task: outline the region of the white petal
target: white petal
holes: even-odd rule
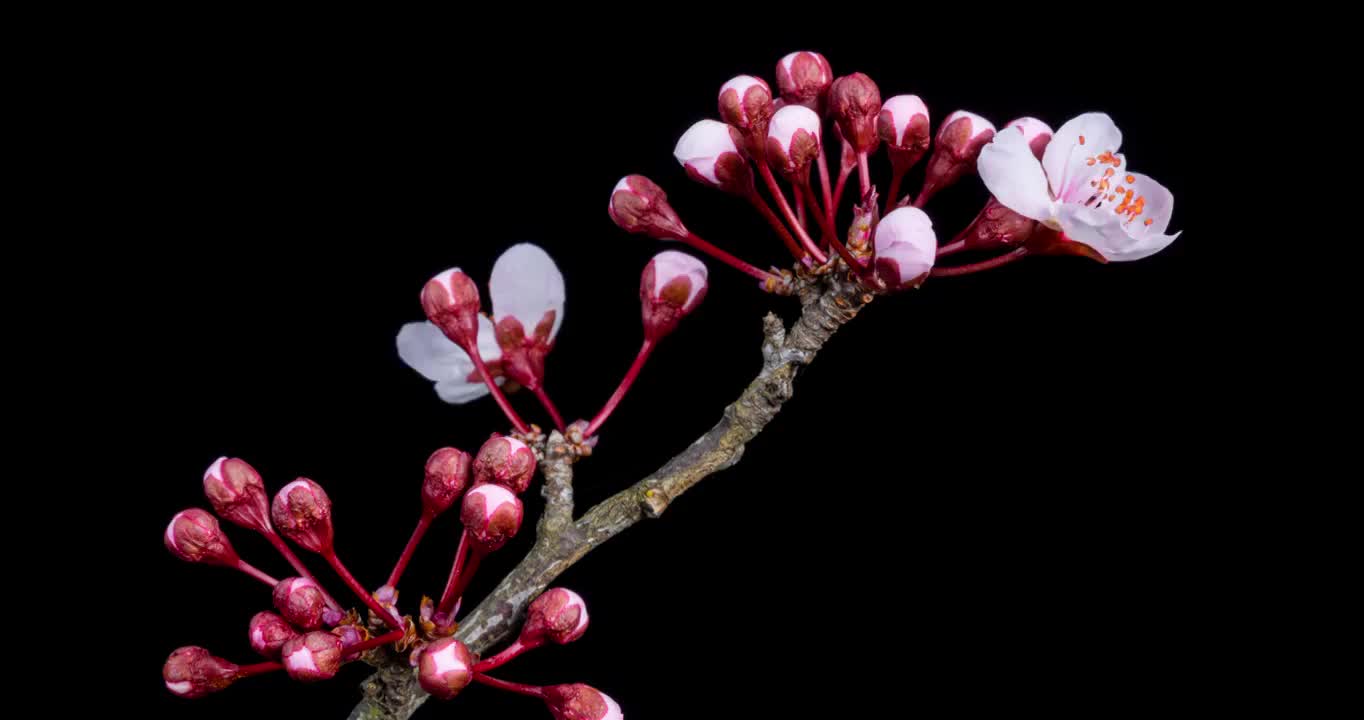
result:
[[[544,250],[533,244],[523,243],[511,247],[501,255],[495,264],[490,277],[489,288],[494,318],[515,317],[522,325],[527,335],[532,334],[547,312],[554,311],[554,318],[550,339],[556,337],[563,320],[565,297],[565,290],[563,276],[551,258]],[[480,329],[480,349],[483,346]]]
[[[1035,220],[1045,220],[1051,217],[1052,202],[1042,165],[1038,162],[1022,133],[1014,132],[1003,132],[995,135],[991,142],[983,148],[977,162],[977,170],[987,188],[1001,204],[1020,214]]]
[[[1109,116],[1103,113],[1086,113],[1069,120],[1057,130],[1045,150],[1042,163],[1054,197],[1065,198],[1068,189],[1078,187],[1093,174],[1088,168],[1097,167],[1088,164],[1088,160],[1106,152],[1117,153],[1121,145],[1122,135]]]
[[[715,170],[716,162],[723,153],[739,153],[727,124],[715,120],[705,119],[694,123],[682,136],[674,148],[674,156],[683,167],[689,164],[700,174],[711,182],[718,184],[719,180]]]
[[[467,354],[448,338],[431,322],[406,323],[397,335],[398,354],[403,361],[429,380],[437,382],[467,375],[472,371],[473,365]]]
[[[904,207],[893,210],[878,223],[874,240],[874,246],[877,253],[884,252],[893,245],[910,244],[936,255],[936,237],[932,227],[931,219],[923,210],[913,207]]]
[[[777,139],[781,146],[789,150],[795,131],[804,130],[814,136],[817,140],[821,137],[820,132],[821,126],[818,114],[808,108],[798,105],[788,105],[775,112],[769,122],[768,137]]]
[[[1138,260],[1154,254],[1170,244],[1178,235],[1149,234],[1139,237],[1130,236],[1124,224],[1125,216],[1119,216],[1105,208],[1095,208],[1072,204],[1060,205],[1059,221],[1067,238],[1084,244],[1096,250],[1108,260],[1116,262]]]

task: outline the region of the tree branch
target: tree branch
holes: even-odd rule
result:
[[[747,443],[765,428],[791,396],[797,369],[810,363],[823,344],[873,298],[856,282],[837,273],[801,285],[802,314],[788,331],[774,314],[764,317],[763,365],[760,372],[734,403],[727,407],[718,423],[659,470],[595,506],[574,523],[573,518],[572,464],[577,456],[560,432],[551,433],[544,450],[542,494],[547,506],[537,526],[537,541],[529,553],[481,604],[462,620],[457,636],[474,652],[481,655],[514,633],[528,604],[564,571],[601,544],[643,519],[658,517],[686,491],[705,478],[738,462]],[[379,670],[362,685],[366,697],[350,715],[350,720],[406,720],[426,698],[405,658],[389,655],[378,661]]]

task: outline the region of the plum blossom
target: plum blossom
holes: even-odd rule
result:
[[[1173,195],[1153,179],[1127,170],[1125,157],[1117,153],[1123,136],[1106,113],[1086,113],[1067,122],[1058,129],[1038,162],[1022,132],[1000,132],[981,152],[977,169],[984,183],[999,202],[1014,211],[1062,233],[1063,239],[1089,248],[1108,261],[1127,261],[1145,258],[1167,247],[1179,234],[1165,235],[1173,207]]]

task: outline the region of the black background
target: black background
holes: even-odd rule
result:
[[[252,662],[245,623],[270,600],[262,586],[228,571],[183,565],[160,546],[165,521],[182,507],[202,505],[201,471],[223,453],[249,459],[273,489],[302,474],[323,483],[334,500],[339,553],[365,583],[382,581],[416,520],[422,461],[442,444],[471,449],[506,424],[491,401],[448,407],[393,349],[398,327],[422,316],[416,297],[425,279],[454,264],[484,280],[500,250],[515,242],[538,242],[558,261],[568,284],[566,319],[549,366],[549,389],[567,416],[590,417],[618,382],[639,344],[637,275],[662,244],[617,230],[604,213],[609,190],[621,175],[639,171],[660,183],[693,231],[759,265],[782,261],[784,248],[743,203],[688,181],[670,152],[692,121],[714,116],[717,87],[737,73],[771,76],[776,59],[795,48],[823,50],[837,74],[868,72],[886,97],[910,91],[924,98],[937,120],[962,107],[998,122],[1033,114],[1055,127],[1081,111],[1106,110],[1123,130],[1130,166],[1163,182],[1178,199],[1171,227],[1186,234],[1148,261],[1103,266],[1080,258],[1040,258],[879,301],[840,333],[798,381],[795,397],[734,468],[703,482],[659,520],[635,527],[561,576],[588,601],[593,625],[579,643],[535,651],[499,673],[529,683],[587,682],[613,695],[631,718],[854,716],[880,706],[958,714],[1025,708],[1085,710],[1162,706],[1199,682],[1221,622],[1214,594],[1230,550],[1217,522],[1224,488],[1203,439],[1218,409],[1215,319],[1229,301],[1206,281],[1220,248],[1198,222],[1190,159],[1203,147],[1173,110],[1194,95],[1199,77],[1176,52],[1057,57],[1060,40],[1007,24],[988,37],[944,24],[862,40],[834,27],[787,33],[658,33],[662,20],[641,29],[535,35],[489,24],[440,40],[374,31],[218,32],[212,25],[123,47],[118,99],[102,110],[130,130],[115,152],[137,169],[125,209],[144,241],[120,247],[117,405],[126,415],[108,428],[141,483],[134,494],[119,493],[121,580],[157,606],[153,621],[140,622],[115,670],[133,707],[149,717],[344,718],[366,670],[350,666],[335,681],[303,688],[281,675],[251,679],[215,697],[185,702],[166,693],[158,673],[171,649],[197,643],[238,662]],[[757,370],[762,313],[794,317],[795,301],[762,295],[745,277],[712,262],[708,299],[663,345],[576,475],[581,509],[649,473],[709,428]],[[534,701],[475,687],[448,705],[429,704],[416,717],[548,717]],[[436,524],[403,583],[406,602],[439,590],[454,546],[453,519]],[[929,204],[941,240],[967,223],[988,196],[970,177]],[[529,531],[486,563],[469,596],[484,593],[531,543]],[[288,570],[262,540],[230,528],[241,555],[274,574]],[[544,424],[531,397],[513,397],[524,414]],[[882,154],[872,168],[883,186],[889,169]],[[489,46],[464,45],[487,30]]]

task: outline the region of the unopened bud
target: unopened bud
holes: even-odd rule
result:
[[[484,552],[490,552],[499,548],[512,538],[519,530],[523,517],[523,508],[521,502],[509,489],[497,484],[483,484],[474,486],[464,497],[461,513],[461,519],[473,543]]]
[[[982,149],[994,137],[995,127],[979,115],[961,110],[952,113],[944,120],[935,140],[936,146],[927,167],[924,185],[916,204],[920,205],[939,190],[955,182],[964,174],[975,169],[976,161]]]
[[[333,527],[331,519],[331,504],[329,498],[321,486],[308,478],[299,478],[282,488],[276,495],[272,504],[272,520],[281,534],[302,547],[316,553],[328,553],[333,547]]]
[[[249,639],[251,647],[259,654],[270,659],[277,659],[283,644],[299,634],[284,618],[277,614],[268,611],[258,613],[251,619],[249,629]]]
[[[452,268],[441,273],[426,283],[421,292],[421,304],[429,320],[444,332],[449,339],[464,349],[475,347],[477,343],[480,300],[476,283],[458,268]]]
[[[316,630],[324,625],[324,614],[327,609],[325,597],[316,582],[309,578],[301,577],[291,577],[280,581],[273,590],[272,598],[275,607],[287,622],[306,630]]]
[[[169,656],[163,668],[163,679],[168,690],[178,696],[188,698],[198,698],[223,689],[233,683],[237,677],[239,666],[235,664],[214,656],[207,650],[201,647],[189,646],[178,648]]]
[[[1037,227],[1037,222],[1010,209],[992,197],[965,232],[962,238],[967,249],[975,250],[996,249],[1004,247],[1015,247],[1023,244],[1031,238]]]
[[[209,512],[196,508],[191,508],[176,514],[169,523],[164,535],[165,545],[175,556],[185,561],[232,567],[240,565],[240,558],[222,531],[216,519]]]
[[[472,654],[464,644],[452,637],[446,637],[430,644],[422,651],[418,663],[418,682],[425,691],[438,698],[445,700],[451,699],[461,692],[473,679],[473,668],[476,661]]]
[[[673,331],[682,318],[689,314],[700,304],[707,290],[707,270],[704,264],[690,255],[674,251],[665,251],[655,256],[647,265],[642,275],[640,292],[644,332],[647,339],[652,341],[660,339]]]
[[[312,682],[330,679],[336,675],[342,665],[343,649],[343,642],[341,638],[329,632],[323,631],[314,631],[294,638],[286,642],[281,649],[281,661],[286,671],[293,679],[304,682]]]
[[[811,163],[818,155],[821,129],[819,117],[815,112],[802,105],[787,105],[774,114],[769,125],[767,141],[767,158],[770,165],[788,178],[802,180],[808,171]]]
[[[1015,129],[1023,134],[1025,141],[1036,158],[1041,161],[1046,147],[1052,138],[1053,132],[1049,125],[1038,119],[1030,117],[1024,117],[1012,121],[1006,124],[1006,128]]]
[[[833,75],[830,64],[821,54],[811,51],[798,51],[786,55],[777,63],[776,70],[777,85],[781,96],[785,103],[802,105],[816,111],[822,111],[828,91],[833,81]]]
[[[765,137],[768,122],[775,111],[771,89],[763,79],[748,75],[740,75],[728,81],[721,87],[718,100],[719,113],[722,120],[746,134],[760,138]]]
[[[429,516],[434,517],[446,511],[463,493],[468,486],[471,461],[469,454],[455,448],[448,447],[438,449],[426,461],[422,493],[423,511]]]
[[[263,533],[271,532],[269,513],[269,498],[260,475],[254,468],[241,459],[222,457],[213,463],[204,474],[203,483],[205,494],[219,516],[243,527]]]
[[[913,207],[904,207],[894,210],[883,218],[877,226],[874,239],[877,276],[892,290],[919,286],[932,268],[936,257],[937,243],[930,218],[923,211]]]
[[[623,720],[623,714],[619,705],[610,697],[596,689],[584,684],[562,685],[544,687],[544,700],[555,720]]]
[[[737,130],[724,123],[709,119],[696,122],[682,135],[674,149],[674,156],[693,180],[738,195],[744,195],[752,191],[753,185],[752,171],[740,148],[744,140]]]
[[[882,107],[879,87],[864,73],[854,73],[837,79],[832,83],[829,93],[829,109],[844,137],[850,142],[857,152],[872,152],[879,140],[877,126]]]
[[[914,95],[899,95],[884,101],[878,120],[878,134],[887,147],[895,171],[903,173],[916,164],[928,150],[931,141],[930,118],[927,107],[919,97]]]
[[[680,240],[687,237],[689,232],[668,202],[666,194],[661,188],[643,175],[630,175],[621,179],[613,189],[608,206],[608,212],[613,222],[628,232],[647,235],[656,239],[671,240]]]
[[[585,633],[588,625],[588,613],[584,602],[578,594],[564,588],[552,588],[541,595],[528,607],[526,619],[518,639],[522,645],[533,647],[548,641],[561,645],[575,641]]]
[[[348,650],[354,646],[370,638],[367,630],[359,625],[351,624],[344,625],[340,625],[332,629],[331,633],[341,639],[343,652]]]
[[[524,443],[513,437],[497,435],[491,438],[481,447],[474,461],[474,479],[476,484],[492,483],[508,488],[518,495],[525,492],[531,483],[537,466],[534,451]]]

